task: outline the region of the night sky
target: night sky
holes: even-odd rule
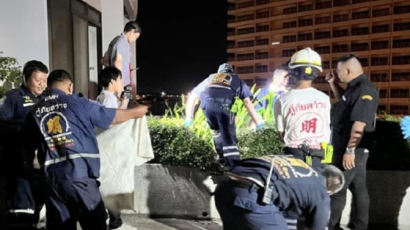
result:
[[[218,65],[226,61],[226,24],[227,4],[225,0],[210,0],[194,1],[190,0],[166,1],[140,0],[138,4],[138,21],[141,25],[142,29],[142,35],[137,41],[137,66],[141,68],[138,71],[138,93],[159,92],[164,91],[167,93],[179,94],[186,93],[202,80],[210,74],[216,72]]]

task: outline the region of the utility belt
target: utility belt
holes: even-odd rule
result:
[[[249,191],[253,191],[257,192],[258,196],[258,202],[262,204],[277,204],[279,199],[279,195],[275,188],[268,183],[267,184],[252,177],[249,177],[241,176],[231,173],[227,172],[226,174],[229,181],[232,185],[238,187],[246,189]],[[271,177],[272,176],[268,176],[269,181]],[[270,174],[272,173],[271,171]]]
[[[284,151],[286,154],[290,154],[296,156],[302,157],[304,161],[310,164],[311,166],[312,158],[314,158],[315,157],[321,159],[321,163],[326,164],[328,164],[332,162],[333,152],[333,147],[332,145],[322,141],[321,145],[321,149],[312,149],[307,146],[307,145],[303,144],[299,146],[299,148],[286,147],[285,146]]]

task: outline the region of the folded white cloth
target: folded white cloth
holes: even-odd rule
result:
[[[123,123],[112,126],[107,130],[98,134],[97,137],[98,145],[100,153],[101,165],[99,182],[101,181],[100,190],[103,197],[110,197],[118,195],[131,194],[134,192],[134,170],[135,166],[141,165],[154,158],[146,117],[145,116],[139,119],[133,119]],[[116,203],[122,203],[121,200]],[[121,199],[122,196],[117,196]]]

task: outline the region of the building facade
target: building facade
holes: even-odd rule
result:
[[[295,51],[309,46],[321,54],[324,70],[321,76],[316,79],[314,86],[331,95],[329,87],[324,78],[325,74],[336,67],[337,59],[344,54],[352,53],[359,57],[365,72],[378,89],[380,96],[379,110],[394,114],[410,114],[410,1],[406,0],[228,0],[228,46],[227,50],[229,62],[235,65],[237,73],[249,84],[264,86],[272,75],[273,70],[284,65]]]

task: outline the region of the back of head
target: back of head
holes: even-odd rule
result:
[[[23,71],[24,81],[25,79],[26,83],[31,76],[33,72],[38,71],[42,72],[46,74],[48,73],[48,69],[46,65],[45,66],[42,62],[35,60],[31,60],[24,64]]]
[[[224,63],[220,65],[219,64],[218,71],[216,72],[221,73],[232,73],[234,72],[234,68],[231,64],[227,63]]]
[[[289,63],[288,66],[292,76],[296,77],[299,80],[312,80],[317,77],[319,72],[322,72],[322,64],[320,55],[309,47],[298,51],[293,54]]]
[[[138,23],[134,21],[131,21],[127,23],[126,24],[124,27],[124,33],[126,33],[130,31],[135,30],[137,32],[141,32],[141,28]]]
[[[65,82],[68,82],[73,83],[73,80],[70,74],[66,71],[61,69],[59,69],[52,71],[49,75],[49,76],[47,80],[47,86],[50,88],[55,88],[57,84]]]
[[[112,80],[116,80],[119,78],[117,77],[122,77],[121,72],[120,70],[115,67],[107,67],[100,72],[98,77],[99,81],[99,83],[103,88],[107,88]]]
[[[321,173],[326,179],[326,185],[327,189],[330,194],[330,195],[338,192],[343,188],[345,181],[344,176],[341,170],[336,167],[332,165],[324,165],[322,169],[321,168]]]
[[[363,73],[363,69],[361,64],[358,58],[353,54],[347,54],[339,58],[337,62],[346,65],[348,69],[352,72],[353,75],[359,75]]]

